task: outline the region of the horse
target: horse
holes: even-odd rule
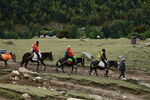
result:
[[[80,63],[80,64],[84,66],[85,65],[85,61],[84,58],[81,58],[77,57],[76,60],[76,64]]]
[[[58,61],[56,63],[56,72],[58,72],[58,68],[62,67],[61,68],[63,73],[64,71],[64,65],[67,66],[72,66],[71,72],[72,74],[75,67],[76,71],[75,73],[77,73],[77,68],[76,64],[81,63],[83,66],[84,64],[84,58],[76,58],[76,59],[75,63],[70,64],[66,61],[64,60],[66,60],[65,57],[58,59]]]
[[[99,60],[95,60],[91,62],[90,67],[90,71],[89,75],[91,75],[91,73],[94,69],[96,74],[98,77],[97,70],[97,69],[101,70],[105,70],[106,72],[106,74],[105,74],[108,78],[108,69],[109,69],[114,66],[115,68],[119,68],[118,67],[117,61],[108,61],[107,64],[107,68],[103,67],[98,65],[100,61]]]
[[[15,53],[11,52],[6,52],[8,51],[4,52],[4,53],[0,55],[0,60],[3,61],[4,61],[6,67],[8,65],[7,62],[10,58],[11,59],[15,62],[14,63],[16,62],[16,57]]]
[[[32,62],[37,62],[37,70],[36,68],[37,72],[39,68],[39,63],[41,63],[43,66],[44,64],[44,72],[46,70],[46,66],[44,62],[45,59],[48,58],[49,58],[50,61],[54,60],[53,59],[52,52],[41,52],[41,55],[40,62],[39,61],[33,61],[32,59],[34,55],[32,52],[28,52],[24,54],[22,58],[21,65],[22,68],[25,63],[25,67],[26,69],[29,61]]]

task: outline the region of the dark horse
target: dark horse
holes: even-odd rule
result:
[[[64,57],[59,59],[58,60],[56,63],[56,71],[58,71],[58,68],[62,67],[61,68],[64,73],[64,66],[72,66],[71,74],[72,72],[73,74],[74,67],[76,70],[76,74],[77,72],[77,68],[76,64],[81,63],[81,65],[84,65],[85,63],[84,58],[76,58],[76,62],[72,64],[68,64],[68,62],[64,60],[66,59]]]
[[[46,58],[50,58],[48,59],[52,61],[53,59],[52,52],[41,52],[41,54],[40,62],[39,61],[34,61],[32,60],[33,54],[34,53],[28,52],[24,54],[22,58],[21,64],[21,68],[25,63],[25,67],[26,69],[29,61],[33,62],[37,62],[37,70],[38,72],[39,64],[41,62],[42,65],[43,63],[44,67],[44,72],[46,69],[46,64],[45,66],[44,61]]]
[[[7,59],[5,59],[1,56],[3,55],[0,55],[0,60],[3,61],[4,61],[6,67],[7,65],[7,61],[10,59],[12,59],[15,63],[16,61],[16,57],[15,53],[9,52],[5,52],[7,53],[2,53],[8,55],[11,57]]]
[[[91,76],[91,73],[94,69],[96,74],[98,77],[97,70],[98,69],[107,71],[106,72],[105,76],[106,75],[108,78],[108,69],[110,69],[110,67],[114,66],[116,69],[118,66],[117,61],[108,61],[107,64],[107,68],[103,67],[102,67],[98,65],[100,61],[96,60],[95,60],[91,62],[90,67],[90,73],[89,73]]]

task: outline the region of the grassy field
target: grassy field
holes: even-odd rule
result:
[[[10,40],[8,40],[1,39],[0,42],[0,49],[6,49],[6,50],[15,52],[17,57],[17,61],[20,62],[23,54],[26,52],[30,51],[31,48],[34,41],[39,40],[40,44],[39,49],[44,52],[51,51],[53,52],[54,61],[52,62],[46,62],[49,64],[55,64],[58,58],[60,58],[64,55],[67,45],[71,45],[72,49],[74,53],[77,57],[81,56],[81,52],[88,52],[92,54],[93,54],[94,57],[97,58],[97,52],[103,48],[105,48],[107,54],[108,60],[115,60],[120,61],[119,56],[125,55],[127,58],[127,67],[139,68],[143,70],[150,70],[150,47],[146,47],[144,44],[150,41],[148,40],[142,41],[138,40],[138,43],[139,45],[132,45],[131,46],[130,41],[131,40],[122,38],[123,39],[102,39],[98,40],[94,39],[90,39],[87,41],[81,41],[78,39],[22,39],[14,40],[16,39],[11,40],[14,44],[13,45],[9,45],[5,43]],[[86,65],[90,66],[89,65],[90,61],[86,61]],[[140,45],[143,48],[138,48],[138,46]]]

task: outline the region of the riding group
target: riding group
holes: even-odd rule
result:
[[[44,62],[45,59],[47,58],[52,61],[53,59],[52,52],[40,52],[39,48],[39,41],[36,41],[32,46],[31,52],[28,52],[23,55],[21,63],[21,67],[24,66],[25,66],[26,69],[29,62],[29,61],[33,62],[37,62],[37,71],[38,71],[40,63],[44,65],[44,71],[46,70],[46,66]],[[73,70],[76,69],[76,74],[77,72],[77,64],[80,63],[83,65],[84,65],[84,58],[76,58],[74,55],[72,50],[70,46],[68,45],[66,49],[66,51],[64,57],[59,59],[58,60],[56,63],[56,71],[61,68],[62,72],[64,72],[64,66],[72,66],[71,73],[73,73]],[[98,52],[98,56],[99,60],[93,60],[90,65],[90,69],[89,73],[91,76],[91,73],[94,69],[96,74],[98,77],[97,70],[98,69],[107,71],[105,75],[108,76],[108,69],[113,66],[116,68],[118,68],[118,66],[117,61],[107,61],[106,52],[105,48],[104,50],[103,48],[102,50]],[[9,59],[13,59],[14,62],[16,62],[16,58],[15,53],[9,52],[11,51],[0,50],[0,60],[5,62],[6,67],[7,66],[7,62]],[[125,66],[125,58],[123,58],[120,63],[119,66],[120,75],[119,77],[120,79],[122,75],[124,79],[125,78],[124,73],[126,69]]]

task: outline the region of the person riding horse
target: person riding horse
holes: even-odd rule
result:
[[[40,61],[40,57],[39,52],[41,50],[38,49],[39,45],[39,41],[36,41],[33,45],[33,51],[31,51],[37,55],[37,61]]]
[[[98,54],[98,58],[104,63],[104,67],[107,68],[107,61],[106,63],[107,60],[105,51],[107,50],[103,49],[101,50],[103,51],[99,51]]]
[[[66,62],[67,60],[68,64],[75,64],[76,62],[76,58],[73,53],[69,44],[68,47],[66,49],[65,56],[64,54],[65,60],[64,62]]]

